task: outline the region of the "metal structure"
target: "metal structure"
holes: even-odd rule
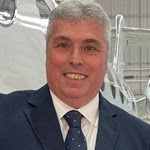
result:
[[[122,91],[126,97],[128,102],[123,102],[119,96],[114,99],[110,98],[112,102],[126,110],[130,113],[148,122],[150,122],[150,99],[149,95],[150,89],[150,48],[149,44],[150,40],[150,31],[149,29],[125,27],[124,25],[124,21],[123,16],[119,15],[117,15],[116,20],[116,27],[112,29],[112,44],[110,52],[110,59],[109,59],[112,69],[109,66],[109,70],[113,70],[112,75],[115,74],[115,78],[116,78],[113,82],[115,87],[119,87],[120,91]],[[130,57],[133,54],[138,52],[136,51],[141,51],[141,55],[143,53],[146,48],[147,55],[149,55],[147,61],[143,63],[144,62],[140,59],[136,59],[136,68],[132,56],[131,59],[132,63],[129,62],[129,58],[127,59],[128,61],[126,61],[126,57]],[[107,80],[112,82],[110,77],[108,77]],[[130,107],[126,108],[127,105],[130,105]],[[108,94],[106,91],[106,98]]]

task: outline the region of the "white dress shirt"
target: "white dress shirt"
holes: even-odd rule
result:
[[[53,102],[57,115],[60,125],[60,126],[64,141],[66,141],[65,140],[69,127],[66,121],[63,117],[68,111],[73,110],[77,110],[84,116],[82,120],[81,121],[81,127],[84,135],[86,139],[87,145],[87,150],[95,150],[96,139],[97,135],[98,126],[99,116],[99,98],[98,93],[95,98],[91,100],[88,104],[78,109],[71,107],[65,103],[57,97],[56,96],[51,90],[50,93],[51,93]]]

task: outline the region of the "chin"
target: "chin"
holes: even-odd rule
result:
[[[74,99],[78,98],[77,99],[84,97],[84,94],[78,91],[72,91],[70,92],[68,94],[68,91],[65,95],[69,98]]]

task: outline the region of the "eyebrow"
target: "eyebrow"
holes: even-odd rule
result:
[[[87,43],[93,43],[97,45],[98,46],[100,46],[100,41],[96,40],[97,39],[93,39],[89,38],[91,39],[86,39],[82,42],[86,44]]]
[[[67,37],[63,36],[57,36],[59,37],[55,37],[54,40],[55,41],[62,41],[60,40],[65,41],[71,41],[71,39]]]

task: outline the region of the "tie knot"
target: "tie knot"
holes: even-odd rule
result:
[[[68,112],[64,115],[64,117],[68,124],[71,129],[71,127],[80,128],[81,126],[81,122],[82,114],[80,112],[73,110]]]

